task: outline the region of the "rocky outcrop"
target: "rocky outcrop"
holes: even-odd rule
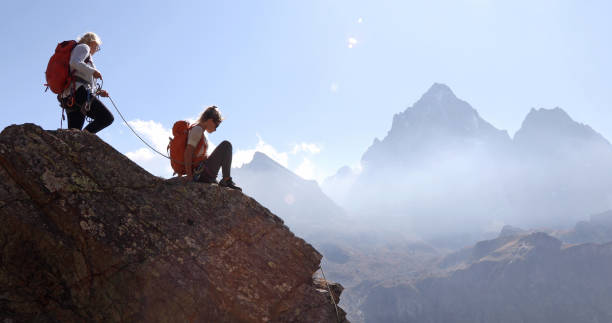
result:
[[[572,230],[556,232],[555,236],[564,242],[573,244],[584,243],[603,243],[612,242],[612,211],[607,211],[602,213],[591,215],[589,221],[579,221]]]
[[[313,281],[313,274],[318,269],[321,255],[302,239],[295,237],[277,216],[248,196],[213,184],[186,183],[154,177],[92,134],[71,130],[45,131],[36,125],[8,126],[0,136],[0,319],[4,322],[113,322],[334,322],[345,319],[343,310],[335,311],[326,287]],[[335,293],[342,289],[334,286]]]
[[[519,235],[526,234],[529,232],[525,230],[520,228],[509,225],[504,225],[502,229],[499,234],[499,237],[503,237]]]
[[[609,275],[612,264],[612,243],[602,244],[588,244],[566,247],[562,247],[562,242],[542,232],[537,232],[525,235],[507,236],[477,244],[461,266],[445,273],[423,278],[400,284],[381,284],[371,289],[361,308],[365,315],[365,322],[500,322],[552,322],[556,323],[591,322],[612,322],[612,280]]]

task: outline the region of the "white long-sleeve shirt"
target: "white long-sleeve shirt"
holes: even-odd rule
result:
[[[70,64],[70,70],[73,74],[75,76],[83,80],[86,80],[90,82],[85,83],[77,79],[75,82],[75,90],[80,86],[84,86],[89,91],[93,93],[95,86],[95,81],[93,75],[93,73],[98,70],[96,69],[90,54],[90,47],[86,44],[79,44],[71,51]],[[70,96],[71,86],[62,93],[62,97]]]

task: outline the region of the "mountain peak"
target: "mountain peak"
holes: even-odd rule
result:
[[[256,151],[253,156],[252,161],[244,166],[247,166],[252,168],[254,167],[260,169],[269,169],[284,168],[283,166],[264,153],[257,151]]]
[[[405,112],[412,109],[417,112],[427,115],[433,114],[445,117],[449,114],[458,114],[463,116],[467,116],[471,117],[478,114],[467,102],[463,101],[456,96],[449,86],[441,83],[434,83],[422,96],[417,102],[415,102],[412,108],[408,108]]]
[[[298,179],[296,178],[302,179],[301,178],[279,163],[264,153],[257,151],[253,154],[253,158],[250,163],[245,164],[241,167],[242,169],[257,172],[262,172],[279,174],[283,174],[289,178]]]
[[[453,137],[458,135],[462,137],[484,137],[495,138],[505,141],[510,138],[506,133],[495,128],[479,116],[478,112],[466,102],[458,98],[453,92],[449,86],[441,83],[434,83],[429,89],[413,106],[394,116],[392,127],[389,134],[392,138],[396,132],[402,137],[411,133],[413,137],[430,138],[447,135]]]
[[[447,147],[457,147],[476,143],[493,147],[502,147],[510,143],[510,138],[506,132],[496,128],[480,117],[477,111],[466,102],[456,97],[452,90],[446,84],[434,83],[429,89],[413,106],[408,108],[404,111],[394,115],[391,128],[382,141],[375,140],[362,157],[362,162],[369,167],[374,167],[372,163],[375,159],[383,165],[392,160],[402,163],[420,158],[420,156],[433,156],[425,151],[434,152],[442,152]]]
[[[423,95],[421,100],[425,100],[430,101],[432,100],[437,102],[444,101],[448,99],[458,99],[448,85],[440,83],[434,83],[424,95]]]
[[[256,151],[253,156],[252,162],[261,163],[271,163],[278,164],[278,163],[274,161],[274,160],[264,153],[257,151]]]
[[[434,83],[427,92],[427,93],[434,92],[445,93],[449,93],[454,95],[451,89],[448,85],[441,83]]]
[[[532,108],[526,117],[524,122],[529,123],[534,122],[540,124],[544,123],[551,124],[572,124],[576,123],[564,110],[558,107],[552,109],[548,109],[542,108],[538,109]]]
[[[521,127],[515,135],[515,139],[519,142],[532,142],[535,140],[541,140],[549,138],[545,141],[558,142],[560,138],[569,138],[585,140],[594,140],[604,144],[608,144],[606,139],[587,125],[575,121],[562,109],[557,107],[552,109],[546,109],[542,108],[538,109],[532,108],[524,120]]]

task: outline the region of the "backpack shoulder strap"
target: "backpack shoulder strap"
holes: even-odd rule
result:
[[[205,137],[204,130],[202,130],[202,135],[199,141],[194,150],[194,154],[195,153],[199,152],[203,144],[204,146],[205,144]],[[197,122],[196,124],[189,125],[188,134],[189,137],[189,132],[196,126],[198,126]],[[204,156],[206,153],[206,147],[204,150]]]

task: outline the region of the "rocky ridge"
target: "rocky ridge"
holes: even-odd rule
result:
[[[371,287],[361,309],[365,314],[365,322],[553,322],[559,323],[568,322],[612,322],[612,316],[612,281],[609,274],[612,267],[612,243],[598,244],[593,243],[564,246],[561,241],[543,232],[503,236],[496,239],[479,242],[475,246],[445,258],[441,265],[450,268],[441,272],[402,283],[380,284]]]
[[[0,317],[3,321],[71,322],[93,321],[200,322],[334,322],[345,319],[341,308],[337,314],[324,285],[313,280],[313,274],[318,269],[321,255],[305,241],[294,236],[281,219],[251,198],[239,192],[214,185],[165,180],[151,175],[91,133],[70,130],[46,131],[35,125],[8,126],[0,135]],[[342,287],[333,284],[332,289],[338,295]]]

